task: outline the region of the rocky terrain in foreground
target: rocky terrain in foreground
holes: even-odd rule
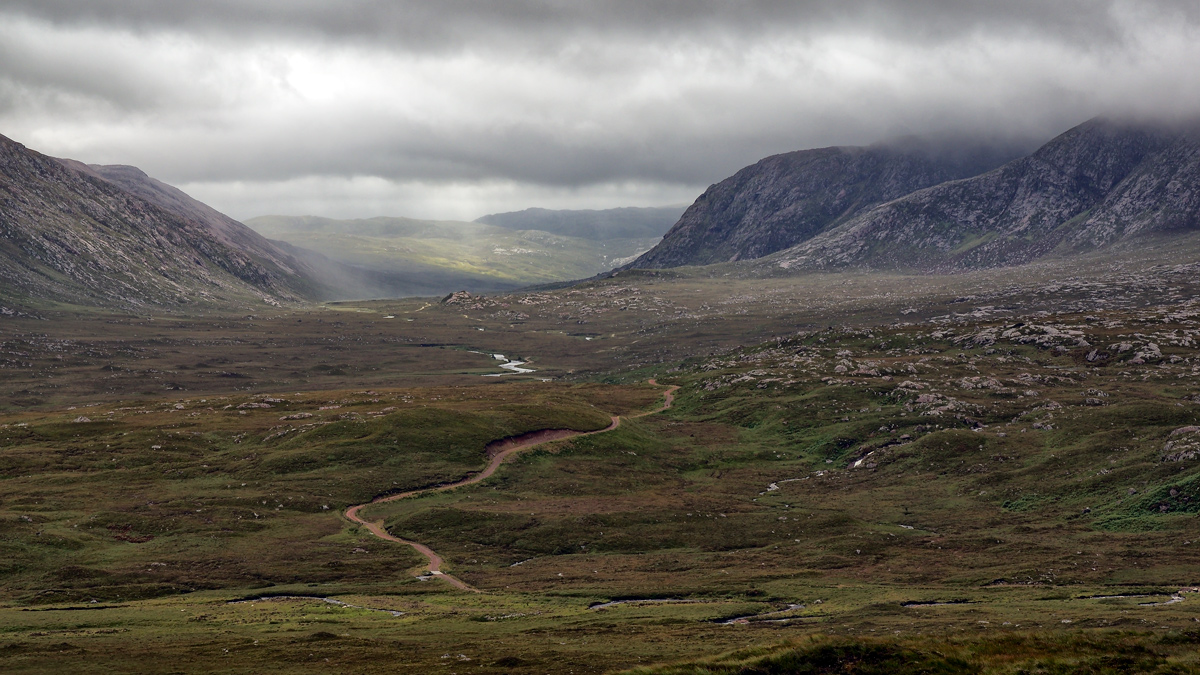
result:
[[[1196,673],[1200,490],[1200,271],[1194,248],[1175,245],[1118,257],[1097,255],[953,275],[816,274],[763,279],[692,271],[633,272],[570,287],[485,296],[456,292],[440,302],[412,298],[184,319],[58,313],[0,321],[0,547],[3,551],[0,660],[8,670],[60,672],[83,656],[109,670],[174,672],[178,663],[233,664],[253,672],[306,660],[349,672],[382,663],[405,672],[546,672],[667,674],[774,672],[771,659],[810,664],[821,644],[874,651],[853,663],[920,663],[926,671],[1010,675],[1017,672]],[[622,415],[620,427],[514,457],[481,483],[356,509],[377,530],[349,524],[345,509],[382,496],[453,484],[488,466],[490,443],[536,430],[592,429]],[[394,539],[417,542],[439,555],[441,570],[485,593],[465,592],[429,573],[430,560]],[[501,374],[497,352],[526,361],[535,372]],[[648,379],[678,387],[672,407],[651,415],[664,393]]]

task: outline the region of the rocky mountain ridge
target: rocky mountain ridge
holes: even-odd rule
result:
[[[78,305],[135,308],[241,304],[276,305],[309,299],[318,285],[306,275],[302,264],[237,222],[199,204],[174,188],[154,181],[132,167],[95,167],[48,157],[0,135],[0,289],[8,299],[31,302],[47,301]]]
[[[1052,254],[1065,255],[1131,241],[1141,237],[1195,230],[1200,226],[1200,137],[1190,128],[1095,119],[1067,131],[1029,155],[984,174],[927,188],[878,206],[836,228],[823,232],[772,258],[780,267],[821,269],[853,266],[940,272],[1018,264]]]
[[[860,147],[832,147],[791,152],[768,157],[709,187],[684,213],[659,244],[632,263],[628,267],[657,268],[709,264],[759,258],[800,243],[830,229],[879,204],[946,181],[973,175],[998,165],[1010,155],[1002,149],[980,147],[953,154],[915,142],[901,144]]]
[[[1196,127],[1096,118],[1065,132],[1029,154],[972,175],[981,164],[941,163],[931,156],[885,148],[826,148],[770,157],[709,188],[656,247],[627,267],[659,268],[763,258],[763,265],[786,269],[834,269],[847,267],[941,272],[1024,263],[1051,254],[1068,254],[1109,246],[1141,237],[1196,229],[1200,224],[1200,145]]]

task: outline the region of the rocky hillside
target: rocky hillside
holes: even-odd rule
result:
[[[305,299],[315,292],[315,285],[293,259],[250,230],[130,167],[92,167],[44,156],[0,135],[0,295],[17,303],[61,302],[71,304],[128,308],[242,304],[277,304]]]
[[[1051,253],[1064,254],[1126,242],[1139,237],[1194,230],[1200,225],[1200,137],[1193,128],[1093,119],[1066,132],[1029,155],[982,175],[931,187],[878,206],[819,234],[772,258],[771,262],[785,268],[861,267],[947,271],[1022,263]]]
[[[834,147],[786,153],[769,157],[708,188],[684,213],[658,244],[628,267],[657,268],[708,264],[757,258],[791,247],[837,226],[879,204],[946,181],[973,175],[998,165],[1011,156],[999,149],[976,149],[952,154],[915,143],[866,147]]]
[[[301,269],[304,265],[289,253],[242,223],[191,197],[179,189],[151,177],[137,167],[125,165],[88,165],[69,159],[58,160],[70,168],[102,179],[144,200],[176,215],[206,226],[216,239],[229,246],[250,254],[286,269]]]

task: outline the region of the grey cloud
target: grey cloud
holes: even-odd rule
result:
[[[305,204],[320,196],[344,214],[356,197],[346,186],[365,176],[402,186],[516,185],[526,195],[585,200],[659,194],[677,198],[684,186],[697,190],[764,156],[805,147],[869,143],[903,135],[971,138],[1000,148],[1027,147],[1094,115],[1111,111],[1184,115],[1200,112],[1200,83],[1185,68],[1200,59],[1200,5],[1191,1],[880,0],[848,3],[687,0],[584,2],[514,0],[510,2],[240,1],[0,0],[0,131],[39,149],[92,162],[136,164],[164,180],[201,185],[252,215],[254,198],[239,185],[274,189],[267,204],[286,202],[286,190],[303,184]],[[480,212],[521,207],[506,196],[503,209],[485,207],[508,187],[474,192]],[[371,193],[371,204],[394,203],[381,193]]]
[[[661,182],[701,186],[709,184],[766,155],[799,148],[828,144],[828,137],[847,134],[846,128],[810,128],[800,135],[786,128],[757,129],[755,134],[723,134],[701,139],[665,133],[658,139],[639,139],[617,134],[585,144],[561,142],[533,128],[514,128],[492,133],[447,132],[426,127],[412,127],[392,136],[339,134],[311,136],[299,142],[300,133],[240,140],[195,134],[172,140],[173,152],[163,153],[161,144],[148,142],[139,147],[127,147],[109,159],[155,168],[163,176],[182,181],[217,181],[231,179],[257,181],[286,180],[306,176],[377,176],[392,180],[441,182],[507,180],[546,186],[568,187],[619,181]],[[1028,148],[1045,137],[1007,133],[995,138],[972,136],[973,141],[991,141],[996,145]],[[857,145],[903,134],[904,129],[889,133],[882,131],[859,133],[849,140]],[[963,133],[952,137],[961,141]]]
[[[718,36],[807,28],[813,31],[865,29],[894,38],[924,41],[948,39],[975,31],[1043,34],[1094,45],[1120,40],[1125,32],[1123,7],[1144,16],[1159,15],[1190,22],[1200,20],[1200,7],[1193,0],[1005,0],[864,0],[837,2],[822,0],[660,0],[652,3],[646,0],[509,0],[501,3],[476,0],[350,0],[336,3],[315,0],[74,0],[7,0],[2,10],[65,24],[97,24],[134,29],[210,30],[241,35],[268,32],[295,33],[338,40],[349,37],[387,41],[403,49],[456,49],[466,44],[481,43],[510,48],[526,48],[572,40],[582,33],[611,33],[650,38],[667,38],[690,34]]]
[[[164,102],[162,97],[174,88],[160,70],[125,61],[103,54],[81,59],[78,54],[28,50],[26,46],[9,41],[0,41],[0,83],[15,96],[19,95],[28,98],[69,98],[91,100],[94,104],[119,107],[131,112],[161,106]],[[70,103],[60,100],[59,105]]]

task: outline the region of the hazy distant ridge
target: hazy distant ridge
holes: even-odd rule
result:
[[[565,236],[595,240],[618,239],[659,238],[680,218],[685,206],[667,206],[663,207],[625,207],[602,210],[552,210],[541,208],[530,208],[521,211],[491,214],[480,217],[475,222],[516,230],[538,230]]]
[[[615,236],[630,231],[644,231],[645,221],[629,216],[623,226],[619,220],[606,221],[617,225],[609,227],[593,219],[590,223],[593,237],[580,237],[520,226],[513,228],[477,222],[423,220],[399,217],[338,220],[314,216],[264,216],[248,219],[246,223],[264,236],[318,252],[379,279],[382,274],[396,282],[390,287],[404,291],[396,294],[443,294],[456,290],[489,291],[590,277],[626,263],[658,242],[659,234],[642,237]],[[662,230],[663,215],[658,216]]]

